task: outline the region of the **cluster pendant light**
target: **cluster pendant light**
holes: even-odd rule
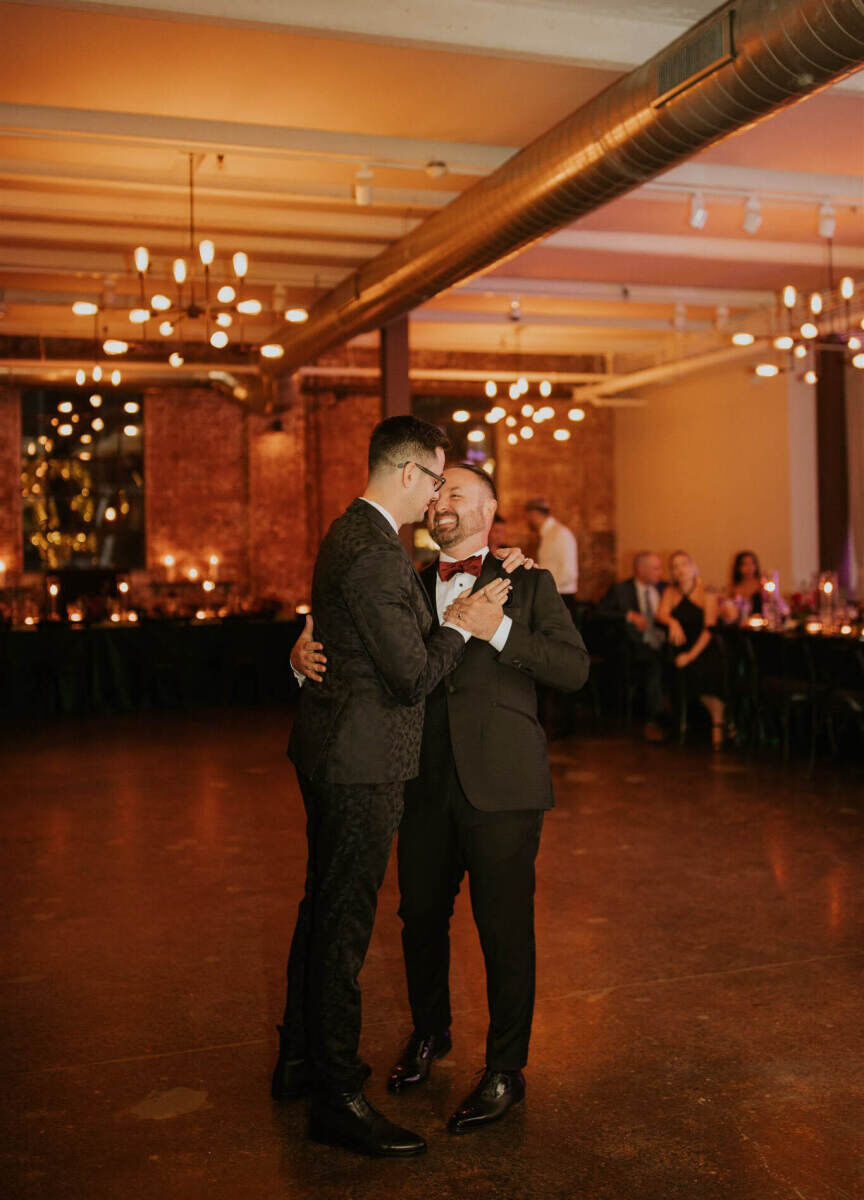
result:
[[[492,426],[502,423],[508,430],[505,441],[513,447],[523,441],[531,441],[548,422],[554,423],[559,414],[552,404],[536,405],[527,400],[519,404],[530,391],[530,385],[526,376],[520,376],[505,387],[507,394],[513,406],[510,411],[501,403],[497,403],[482,414],[482,422]],[[486,434],[480,424],[467,432],[467,440],[479,448],[486,440]],[[457,424],[466,424],[472,420],[473,414],[468,408],[458,408],[451,413],[451,420]],[[551,435],[554,441],[561,443],[569,441],[572,435],[571,429],[565,425],[553,428]],[[498,397],[499,383],[491,378],[484,383],[484,395],[489,401]],[[538,390],[541,399],[549,400],[553,391],[552,383],[546,379],[539,381]],[[567,420],[577,424],[586,418],[585,409],[574,407],[567,412]]]

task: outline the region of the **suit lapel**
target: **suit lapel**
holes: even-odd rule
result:
[[[490,550],[485,557],[480,574],[471,590],[472,593],[480,589],[485,586],[496,578],[504,574],[504,572],[500,562]]]
[[[437,618],[437,596],[438,560],[437,557],[434,561],[426,567],[419,576],[421,582],[433,613]]]

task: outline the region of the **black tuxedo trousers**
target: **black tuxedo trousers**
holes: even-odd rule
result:
[[[544,815],[542,810],[481,811],[470,804],[460,784],[450,741],[446,704],[440,689],[427,700],[425,743],[436,748],[421,777],[406,784],[404,814],[399,828],[398,858],[403,948],[414,1029],[426,1035],[449,1030],[451,1021],[449,982],[449,923],[462,879],[468,873],[471,903],[485,961],[490,1022],[487,1036],[486,1065],[493,1070],[519,1070],[527,1061],[535,992],[534,896],[536,859]]]

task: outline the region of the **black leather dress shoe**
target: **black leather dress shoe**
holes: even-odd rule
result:
[[[398,1061],[391,1070],[387,1086],[390,1091],[396,1093],[425,1082],[428,1078],[432,1061],[449,1053],[452,1047],[451,1035],[449,1031],[444,1033],[425,1037],[413,1032]]]
[[[508,1110],[523,1100],[525,1095],[525,1081],[521,1071],[493,1071],[486,1069],[475,1087],[449,1121],[448,1128],[452,1133],[465,1133],[503,1117]]]
[[[314,1141],[345,1147],[360,1153],[376,1157],[407,1157],[426,1152],[426,1143],[419,1135],[394,1125],[371,1105],[360,1091],[355,1094],[345,1094],[324,1099],[313,1098],[310,1115],[310,1136]]]

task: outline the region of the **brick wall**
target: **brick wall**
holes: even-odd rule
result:
[[[616,562],[613,462],[613,420],[610,412],[588,407],[585,421],[575,425],[566,420],[545,422],[535,429],[535,436],[514,446],[508,444],[506,434],[510,432],[501,425],[496,427],[497,482],[503,515],[507,518],[508,540],[532,549],[537,544],[524,516],[524,504],[530,497],[543,495],[549,501],[554,515],[576,533],[579,554],[579,599],[596,600],[615,578]],[[568,442],[556,442],[551,435],[552,426],[569,426],[572,436]]]
[[[21,458],[21,417],[20,394],[17,389],[0,386],[0,556],[9,571],[20,571],[22,559],[21,535],[22,521],[20,490]]]
[[[181,570],[187,565],[202,567],[212,552],[221,557],[220,575],[246,584],[249,554],[248,457],[246,418],[238,405],[209,389],[177,388],[149,389],[145,394],[144,425],[145,489],[148,569],[158,570],[162,555],[173,553]]]
[[[363,489],[366,480],[368,445],[371,432],[381,418],[381,400],[377,394],[346,393],[323,391],[307,394],[307,462],[310,497],[309,527],[315,549],[331,523]]]

